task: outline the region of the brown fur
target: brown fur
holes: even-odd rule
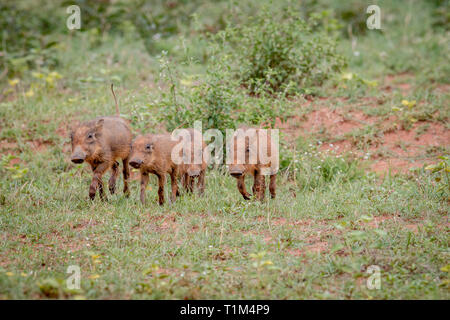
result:
[[[263,170],[271,167],[272,163],[262,164],[259,157],[259,152],[260,143],[259,138],[256,139],[256,143],[250,144],[250,140],[246,138],[245,141],[245,163],[241,164],[238,164],[237,157],[238,141],[236,132],[234,136],[234,153],[232,162],[229,166],[229,173],[237,179],[237,186],[239,191],[245,200],[249,200],[251,196],[247,191],[245,185],[245,175],[254,175],[254,183],[252,188],[253,194],[258,199],[262,201],[265,195],[265,177],[262,172]],[[269,191],[272,198],[275,198],[276,194],[276,173],[270,175]],[[257,154],[256,164],[250,164],[250,149]],[[271,137],[269,129],[267,141],[268,154],[271,155]],[[242,127],[245,133],[250,128],[246,127]],[[254,128],[257,135],[260,129]]]
[[[180,174],[183,187],[189,192],[193,192],[194,188],[195,179],[197,178],[197,187],[200,194],[203,194],[205,187],[205,176],[207,165],[207,160],[206,156],[203,152],[206,146],[203,140],[203,138],[200,132],[196,130],[197,136],[201,138],[201,144],[200,148],[196,148],[194,141],[194,129],[190,128],[189,127],[188,131],[190,135],[191,143],[191,162],[194,162],[194,158],[195,154],[200,155],[202,162],[201,164],[196,164],[192,163],[188,164],[184,164],[184,163],[180,165]]]
[[[171,157],[172,149],[179,142],[171,140],[171,134],[164,134],[158,135],[148,134],[139,136],[133,141],[130,161],[130,165],[140,169],[141,179],[140,201],[145,204],[145,190],[149,180],[149,173],[155,174],[158,178],[158,201],[160,205],[164,204],[164,190],[166,179],[166,174],[169,174],[171,178],[171,186],[172,190],[171,201],[173,202],[179,194],[178,189],[177,180],[179,172],[179,166],[172,161]]]
[[[89,198],[94,199],[98,187],[100,196],[104,199],[102,177],[107,170],[112,169],[112,174],[108,184],[112,195],[115,191],[115,186],[117,177],[119,173],[119,164],[117,160],[121,159],[123,163],[124,192],[128,197],[129,193],[128,185],[129,171],[128,163],[132,138],[131,130],[127,121],[117,116],[111,116],[109,117],[103,117],[77,125],[73,128],[71,133],[72,151],[71,160],[76,163],[81,163],[85,161],[91,165],[93,172],[93,177],[89,192]]]

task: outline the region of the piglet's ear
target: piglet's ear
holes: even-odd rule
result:
[[[104,122],[104,119],[100,119],[96,122],[95,129],[97,132],[101,130],[103,126]]]

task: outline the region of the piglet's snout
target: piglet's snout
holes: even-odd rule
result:
[[[200,174],[200,169],[196,169],[194,170],[188,170],[188,173],[190,177],[198,177]]]
[[[132,167],[137,169],[140,168],[141,164],[142,166],[143,161],[139,159],[132,159],[129,163]]]
[[[83,163],[87,155],[81,152],[76,152],[71,155],[71,161],[74,163],[78,164]]]
[[[243,173],[243,171],[242,170],[234,169],[235,170],[230,170],[230,175],[234,177],[238,177],[242,175]]]

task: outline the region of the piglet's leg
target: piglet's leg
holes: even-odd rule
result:
[[[187,173],[183,173],[181,176],[181,184],[184,189],[187,190]]]
[[[194,177],[190,177],[189,175],[188,180],[189,178],[188,183],[188,189],[190,193],[191,191],[191,194],[194,190],[195,179]]]
[[[254,177],[254,187],[253,185],[254,190],[254,194],[256,197],[258,199],[262,201],[264,198],[265,194],[265,177],[261,173],[257,172]]]
[[[140,196],[140,200],[142,204],[145,204],[145,192],[147,185],[149,181],[149,177],[148,173],[141,173],[141,179]]]
[[[119,163],[115,161],[114,162],[111,168],[112,172],[111,176],[108,183],[110,192],[112,194],[116,193],[115,192],[116,182],[119,172]]]
[[[192,179],[187,172],[182,175],[184,176],[183,180],[183,186],[187,192],[192,192]]]
[[[126,197],[128,197],[130,194],[128,186],[128,180],[130,176],[129,159],[130,158],[125,158],[127,159],[123,159],[123,171],[124,187],[123,191]]]
[[[205,187],[205,172],[206,171],[202,170],[198,178],[197,186],[199,190],[199,194],[202,195],[203,195]]]
[[[171,179],[171,187],[172,191],[171,198],[171,202],[175,202],[176,198],[179,194],[178,189],[177,176],[176,172],[172,172],[170,175]]]
[[[89,196],[91,200],[94,200],[97,188],[99,189],[99,194],[101,199],[103,200],[107,200],[103,190],[103,183],[102,178],[104,173],[108,170],[111,165],[111,163],[109,162],[105,162],[100,164],[93,168],[94,173],[92,181],[90,187],[89,192]]]
[[[158,174],[158,199],[159,197],[158,201],[160,205],[163,205],[165,200],[164,199],[164,188],[166,180],[166,178],[165,174]]]
[[[257,195],[259,191],[258,186],[258,182],[259,182],[257,177],[258,173],[259,172],[255,171],[254,176],[254,182],[252,186],[252,190],[253,196],[256,196]]]
[[[245,175],[242,175],[237,178],[237,186],[239,191],[242,195],[245,200],[250,200],[251,195],[246,191],[245,182]]]
[[[276,194],[276,175],[271,175],[270,178],[269,190],[271,195],[271,198],[275,198]]]

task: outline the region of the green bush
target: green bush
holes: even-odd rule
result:
[[[164,122],[168,131],[181,127],[192,127],[195,121],[201,121],[203,129],[216,128],[220,130],[225,134],[225,128],[235,128],[239,123],[258,125],[265,123],[273,127],[277,117],[283,120],[289,115],[293,103],[287,99],[284,92],[276,93],[272,95],[259,89],[258,94],[250,96],[231,75],[229,69],[223,60],[214,61],[209,67],[204,77],[200,79],[192,76],[184,78],[177,71],[176,65],[163,56],[161,60],[161,84],[162,90],[160,98],[150,108],[156,107],[160,109],[160,121]]]
[[[230,65],[233,73],[243,86],[247,87],[252,94],[261,88],[270,92],[284,92],[298,91],[302,88],[320,85],[331,76],[340,71],[346,64],[344,58],[336,52],[336,41],[324,31],[317,30],[313,32],[310,25],[286,7],[281,17],[273,14],[265,8],[261,14],[251,18],[246,24],[228,27],[223,31],[219,32],[215,38],[217,46],[217,54],[226,57],[226,63]]]
[[[175,68],[165,56],[161,60],[161,79],[169,88],[161,93],[161,97],[157,104],[161,111],[161,120],[165,122],[168,130],[172,130],[178,127],[192,127],[195,121],[201,121],[204,130],[211,128],[216,128],[225,132],[225,128],[235,128],[235,123],[232,116],[232,111],[237,109],[240,95],[235,91],[235,85],[231,84],[229,79],[225,74],[226,72],[222,67],[221,72],[217,69],[210,69],[202,80],[193,78],[183,79],[179,80],[179,76]]]
[[[200,0],[181,0],[175,1],[155,0],[153,1],[137,0],[136,5],[136,10],[130,11],[130,18],[141,38],[148,53],[152,55],[160,53],[162,49],[159,44],[159,40],[185,32],[190,29],[190,24],[192,20],[192,16],[203,2]]]
[[[255,96],[243,95],[243,100],[241,104],[240,112],[237,116],[237,122],[240,123],[259,125],[264,123],[273,127],[274,127],[277,118],[284,121],[290,116],[291,117],[295,102],[286,97],[286,92],[280,92],[272,95],[260,89]]]
[[[100,1],[78,0],[64,0],[61,5],[62,8],[66,8],[71,5],[76,5],[80,7],[81,15],[81,21],[82,23],[80,31],[85,31],[94,29],[98,30],[101,34],[111,31],[117,31],[124,21],[128,20],[130,8],[136,6],[136,1]]]
[[[165,121],[168,131],[178,127],[192,126],[195,120],[201,120],[204,129],[215,128],[223,131],[227,128],[234,128],[239,123],[256,124],[266,123],[273,125],[277,117],[283,118],[288,115],[291,104],[286,97],[293,94],[309,91],[308,86],[317,86],[337,72],[346,65],[344,59],[336,53],[335,42],[325,31],[313,31],[307,23],[287,10],[281,11],[285,17],[280,25],[278,18],[269,14],[267,10],[246,24],[229,27],[211,37],[209,60],[205,77],[201,79],[185,79],[176,72],[176,64],[171,62],[165,57],[161,60],[163,89],[160,98],[155,105],[161,109],[161,121]]]
[[[55,47],[58,43],[51,34],[56,27],[58,20],[52,15],[46,14],[46,10],[40,7],[35,6],[31,6],[24,8],[13,2],[9,2],[1,1],[0,6],[0,64],[3,71],[1,76],[13,76],[35,67],[52,67],[56,66],[58,62],[54,55],[54,51]]]
[[[312,18],[319,18],[318,26],[319,25],[331,32],[340,31],[340,36],[349,37],[351,32],[352,35],[361,36],[365,35],[367,31],[366,20],[369,15],[366,13],[366,9],[369,5],[369,4],[359,0],[336,1],[332,0],[307,0],[301,2],[303,11],[307,19]]]

